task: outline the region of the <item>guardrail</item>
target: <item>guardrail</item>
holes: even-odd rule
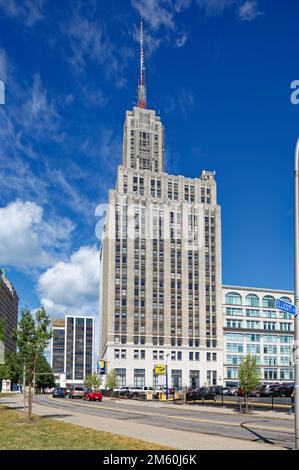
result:
[[[186,404],[192,406],[191,405],[230,408],[234,408],[240,410],[245,407],[245,398],[226,395],[217,395],[215,400],[200,399],[190,400],[186,400],[186,396],[184,392],[180,392],[176,391],[168,396],[168,400],[166,400],[166,396],[162,392],[158,397],[155,393],[150,397],[146,391],[134,393],[127,395],[114,390],[113,394],[112,391],[102,390],[103,395],[106,396],[118,399],[124,399],[143,401],[149,401],[165,403],[172,403],[178,405]],[[292,404],[291,397],[281,397],[270,396],[266,397],[248,397],[250,409],[260,409],[285,412],[290,410]]]

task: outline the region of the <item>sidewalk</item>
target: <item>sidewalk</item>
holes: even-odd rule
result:
[[[283,448],[267,444],[234,438],[227,438],[222,436],[218,436],[166,428],[110,418],[87,415],[73,411],[65,410],[60,410],[54,407],[43,406],[38,404],[33,404],[33,413],[42,416],[47,416],[57,420],[70,423],[84,427],[113,433],[171,447],[182,450],[284,450]],[[6,405],[12,408],[19,408],[22,404],[22,397],[16,397],[14,396],[1,399],[0,404]]]

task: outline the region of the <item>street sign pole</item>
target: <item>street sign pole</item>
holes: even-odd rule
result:
[[[297,308],[297,313],[295,317],[294,357],[294,380],[295,414],[295,449],[299,451],[299,320],[298,316],[299,308],[299,139],[298,137],[295,153],[295,164],[294,181],[295,185],[294,192],[294,239],[295,256],[294,263],[294,277],[295,299],[295,304]]]

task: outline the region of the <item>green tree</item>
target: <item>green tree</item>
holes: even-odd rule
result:
[[[240,386],[244,391],[245,402],[246,404],[246,412],[248,412],[248,397],[250,393],[254,390],[259,383],[261,375],[259,366],[257,364],[257,360],[255,356],[247,355],[243,358],[241,365],[240,363],[238,376],[239,380]]]
[[[95,373],[92,374],[87,376],[84,382],[85,387],[88,388],[94,389],[98,389],[100,385],[100,381],[97,374]]]
[[[32,420],[32,389],[37,360],[39,356],[41,356],[46,348],[52,336],[52,331],[49,330],[50,320],[43,307],[36,312],[36,317],[35,319],[29,310],[22,310],[21,319],[18,323],[18,327],[14,334],[15,339],[18,347],[21,360],[25,367],[26,375],[28,379],[29,388],[28,407],[28,419]]]
[[[106,385],[109,390],[111,390],[112,394],[114,389],[117,385],[117,375],[115,369],[111,369],[111,371],[107,374]]]
[[[35,377],[35,385],[37,389],[42,389],[55,387],[55,379],[52,368],[46,359],[43,355],[42,355],[37,358],[36,364]]]
[[[8,367],[10,371],[10,377],[12,384],[19,384],[22,382],[23,378],[23,366],[20,355],[19,353],[14,353],[7,351],[6,354],[6,359],[5,363]]]
[[[2,380],[9,380],[11,379],[11,375],[9,367],[5,364],[1,364],[3,365],[0,365],[0,390],[2,387]]]

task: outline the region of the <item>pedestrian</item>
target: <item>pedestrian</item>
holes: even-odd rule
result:
[[[294,411],[295,406],[295,402],[294,389],[291,395],[291,407],[288,413],[288,414],[292,415],[290,414],[294,413],[295,409]]]

